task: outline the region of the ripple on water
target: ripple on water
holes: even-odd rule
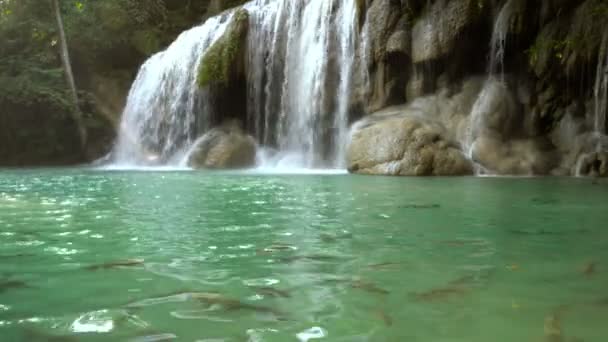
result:
[[[257,279],[246,279],[242,281],[245,286],[255,287],[264,286],[270,286],[275,285],[280,283],[280,280],[271,278],[259,278]]]
[[[306,342],[307,342],[312,339],[320,339],[326,337],[327,337],[327,331],[324,329],[320,327],[313,327],[297,334],[296,335],[299,341]]]

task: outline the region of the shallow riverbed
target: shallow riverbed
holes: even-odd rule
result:
[[[0,171],[0,336],[2,341],[47,341],[51,337],[80,341],[155,341],[172,338],[182,341],[446,341],[472,342],[545,341],[560,336],[566,341],[604,341],[608,340],[608,184],[587,179],[534,178],[398,178],[339,175],[266,175],[243,173],[209,173],[185,171],[145,172],[77,170]]]

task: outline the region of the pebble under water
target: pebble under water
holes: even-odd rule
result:
[[[496,341],[606,341],[608,337],[608,206],[608,183],[589,179],[538,178],[398,178],[339,175],[268,175],[179,171],[153,172],[74,170],[0,171],[0,340],[5,341],[361,341]]]

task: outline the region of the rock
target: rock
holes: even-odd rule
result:
[[[419,116],[401,113],[387,115],[382,113],[378,113],[356,124],[354,133],[348,148],[347,161],[349,172],[363,174],[411,176],[444,176],[469,175],[473,173],[473,167],[470,161],[462,154],[457,145],[445,138],[445,129],[441,124],[427,120]]]
[[[467,26],[471,25],[473,21],[477,18],[477,0],[451,0],[446,4],[441,1],[435,2],[417,22],[414,26],[412,32],[412,58],[414,63],[418,63],[432,60],[443,56],[451,52],[455,47],[456,42]]]
[[[387,41],[393,32],[394,27],[399,21],[401,14],[400,8],[401,6],[400,1],[396,0],[375,0],[372,3],[368,11],[368,23],[370,48],[372,58],[376,61],[383,60],[386,49]]]
[[[373,112],[392,104],[399,104],[405,102],[405,86],[410,67],[409,50],[410,52],[409,16],[402,12],[400,0],[377,0],[372,2],[368,10],[363,35],[365,40],[366,50],[357,68],[365,68],[369,77],[369,89],[365,91],[358,91],[359,97],[355,102],[363,103],[366,112]],[[366,82],[355,78],[354,84],[365,85]]]
[[[478,138],[473,145],[471,153],[474,161],[480,164],[489,174],[508,175],[548,175],[557,164],[558,160],[551,145],[543,144],[543,140],[525,139],[514,139],[502,140],[494,135],[485,135]]]
[[[235,11],[230,23],[223,35],[214,43],[202,57],[197,76],[197,82],[200,87],[205,87],[209,85],[227,86],[244,73],[245,58],[244,53],[246,49],[246,39],[248,31],[249,13],[242,8]]]
[[[595,152],[583,155],[578,163],[578,169],[576,173],[577,176],[605,177],[608,177],[608,151],[604,151],[600,152]]]
[[[212,127],[228,119],[246,121],[247,105],[247,73],[246,68],[247,52],[247,40],[249,21],[249,13],[243,8],[236,9],[227,28],[220,38],[216,40],[201,58],[197,73],[197,83],[203,95],[204,110],[209,121],[208,125]]]
[[[254,138],[244,133],[239,126],[233,123],[229,123],[219,127],[213,128],[196,141],[187,156],[187,166],[198,169],[202,168],[213,169],[235,169],[251,167],[255,165],[256,151],[256,144]]]
[[[410,55],[410,44],[411,36],[409,31],[405,30],[398,30],[393,33],[389,38],[386,45],[386,52],[390,54],[399,53],[406,55]]]

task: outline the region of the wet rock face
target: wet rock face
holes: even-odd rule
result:
[[[195,144],[188,158],[187,162],[188,166],[197,169],[235,169],[251,167],[255,165],[256,151],[256,143],[252,136],[246,135],[236,124],[230,123],[222,126],[212,129],[202,136]]]
[[[247,37],[249,30],[249,13],[242,8],[235,11],[230,23],[223,35],[217,40],[201,58],[201,62],[197,71],[197,84],[203,93],[208,107],[204,109],[212,121],[211,125],[217,124],[223,120],[232,119],[245,120],[241,113],[246,113],[247,93],[246,58]]]
[[[445,176],[468,175],[473,174],[473,167],[471,163],[460,151],[457,144],[448,140],[445,135],[445,128],[436,122],[432,122],[416,116],[399,113],[387,116],[380,114],[360,124],[360,128],[354,132],[348,151],[348,168],[350,172],[363,174],[382,175],[417,176]]]
[[[578,175],[582,176],[601,177],[608,177],[608,152],[594,152],[582,156],[579,163]]]
[[[411,39],[410,34],[409,14],[403,11],[401,1],[397,0],[374,0],[369,7],[366,14],[365,28],[367,37],[367,50],[362,52],[368,57],[362,59],[360,67],[368,70],[370,81],[367,91],[360,92],[364,98],[358,98],[359,102],[363,102],[367,112],[373,112],[392,104],[404,103],[405,85],[409,72]]]
[[[443,56],[451,52],[454,48],[458,39],[466,27],[472,23],[476,18],[476,1],[470,0],[452,0],[445,4],[445,1],[436,1],[434,5],[421,17],[413,27],[412,32],[412,59],[414,63],[418,63],[433,60]]]

